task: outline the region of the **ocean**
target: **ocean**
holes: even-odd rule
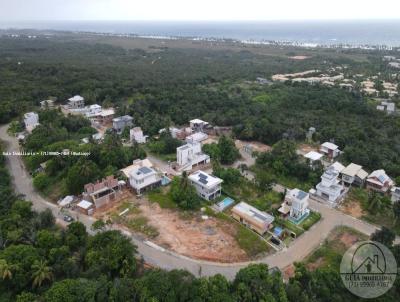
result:
[[[144,36],[159,36],[178,37],[232,39],[244,41],[273,41],[325,45],[341,44],[358,45],[377,45],[400,46],[400,20],[374,20],[370,21],[275,21],[243,22],[215,22],[159,21],[64,21],[0,22],[0,28],[48,29],[57,30],[75,31],[96,32],[114,34],[134,34]]]

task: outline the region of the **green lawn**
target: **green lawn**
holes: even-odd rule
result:
[[[304,230],[308,230],[311,226],[318,222],[321,218],[321,214],[317,212],[311,211],[309,215],[305,220],[300,223],[299,227],[303,228]]]
[[[160,189],[156,189],[148,193],[147,196],[150,202],[155,202],[159,204],[161,208],[175,209],[177,208],[177,204],[173,201],[169,193],[164,191]]]
[[[267,253],[270,249],[270,248],[267,243],[263,240],[256,234],[252,231],[242,225],[238,225],[238,229],[235,238],[239,245],[243,250],[245,250],[248,255],[248,256],[253,257],[262,253]]]

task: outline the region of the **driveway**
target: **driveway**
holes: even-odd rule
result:
[[[317,202],[310,200],[310,207],[315,210],[321,213],[322,217],[320,221],[296,240],[287,248],[275,254],[267,256],[256,261],[240,263],[216,263],[192,259],[172,252],[159,247],[152,243],[145,242],[129,232],[122,230],[125,235],[129,237],[138,248],[138,252],[143,258],[145,262],[158,267],[169,270],[174,269],[185,269],[197,276],[209,276],[219,273],[225,276],[229,279],[233,279],[237,271],[251,263],[266,263],[271,267],[278,266],[276,267],[283,268],[291,264],[302,260],[321,244],[331,231],[337,226],[345,225],[353,228],[368,235],[379,229],[377,227],[342,213]],[[46,200],[34,190],[31,177],[26,171],[23,162],[19,156],[6,156],[6,164],[10,172],[16,192],[25,195],[27,200],[32,201],[34,209],[40,211],[49,208],[57,219],[57,221],[65,225],[61,218],[58,206]],[[16,138],[8,136],[7,131],[8,124],[0,127],[0,137],[6,144],[6,150],[10,152],[19,151],[19,146]],[[83,223],[87,228],[89,233],[94,233],[89,229],[95,219],[89,216],[77,214],[75,212],[71,215]]]

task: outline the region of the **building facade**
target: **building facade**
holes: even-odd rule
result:
[[[209,201],[213,200],[221,195],[221,185],[223,180],[217,177],[210,175],[205,172],[201,171],[197,171],[188,176],[191,183],[196,189],[198,195],[202,198]]]
[[[265,234],[272,225],[274,218],[273,216],[265,212],[261,211],[250,205],[244,202],[240,202],[239,204],[235,205],[232,209],[232,217],[249,228],[261,235]]]

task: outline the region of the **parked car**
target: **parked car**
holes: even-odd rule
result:
[[[64,215],[63,220],[64,218],[64,221],[69,223],[70,222],[74,221],[73,217],[72,217],[68,215]]]

